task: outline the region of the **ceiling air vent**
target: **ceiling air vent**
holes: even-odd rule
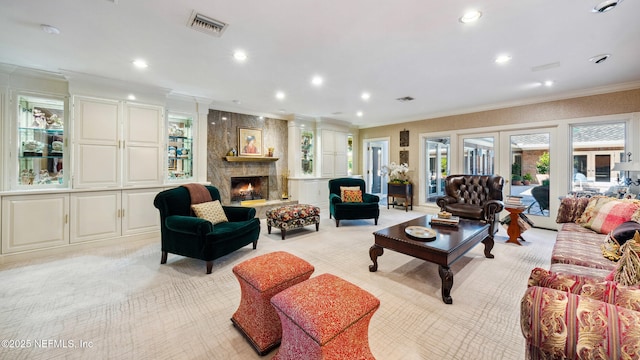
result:
[[[188,26],[195,30],[215,36],[220,37],[228,25],[228,24],[198,13],[194,11],[189,19]]]
[[[409,96],[405,96],[405,97],[398,98],[395,100],[401,101],[399,102],[404,102],[413,101],[414,99],[413,97]]]

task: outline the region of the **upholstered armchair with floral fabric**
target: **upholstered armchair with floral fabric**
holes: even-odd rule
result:
[[[329,217],[335,218],[337,228],[340,224],[340,220],[374,219],[377,226],[380,211],[379,206],[379,197],[376,195],[365,193],[365,184],[364,180],[355,178],[338,178],[329,180],[328,184],[329,188],[329,200],[330,212]],[[347,199],[343,197],[345,191],[350,192],[355,195],[352,199]],[[360,194],[360,199],[354,192]]]
[[[253,244],[255,250],[260,232],[260,221],[255,216],[256,212],[255,208],[243,207],[221,206],[228,221],[214,224],[208,220],[194,216],[191,208],[192,202],[190,193],[183,185],[175,188],[160,192],[154,199],[154,206],[159,210],[161,222],[161,234],[162,256],[161,263],[166,263],[168,253],[176,254],[206,261],[206,268],[207,274],[211,273],[213,260],[233,252],[249,244]],[[213,200],[220,200],[220,195],[218,189],[212,186],[205,186]]]
[[[624,286],[612,281],[605,281],[588,276],[554,273],[537,267],[532,271],[526,292],[521,301],[521,329],[526,341],[526,359],[640,359],[640,286]]]
[[[489,234],[493,236],[498,230],[499,219],[497,215],[504,209],[502,190],[503,192],[504,179],[498,175],[448,175],[445,180],[445,191],[446,195],[437,199],[436,202],[442,211],[446,211],[463,218],[472,219],[483,220],[490,224]]]

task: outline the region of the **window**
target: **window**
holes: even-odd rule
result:
[[[571,191],[592,194],[605,194],[609,195],[617,191],[617,178],[626,175],[613,170],[614,163],[627,160],[623,157],[625,152],[626,125],[623,121],[618,123],[592,124],[571,125],[571,142],[573,170],[568,186]]]

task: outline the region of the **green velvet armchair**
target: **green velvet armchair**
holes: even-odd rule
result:
[[[376,195],[365,193],[365,184],[364,180],[355,178],[338,178],[329,180],[329,198],[330,212],[329,217],[335,218],[336,223],[336,227],[339,227],[340,221],[343,220],[369,219],[374,219],[377,226],[380,211],[379,206],[379,197]],[[362,198],[363,202],[343,202],[341,196],[341,191],[340,187],[359,187],[362,193]]]
[[[233,252],[251,243],[255,250],[260,232],[260,220],[254,217],[256,213],[255,208],[223,206],[224,211],[229,221],[214,225],[209,221],[193,216],[191,209],[191,199],[189,191],[181,186],[160,192],[154,199],[154,206],[159,210],[161,219],[161,234],[162,254],[161,263],[166,264],[168,252],[170,253],[206,261],[206,273],[211,274],[213,260]],[[212,186],[206,186],[213,200],[220,200],[220,195],[218,189]]]

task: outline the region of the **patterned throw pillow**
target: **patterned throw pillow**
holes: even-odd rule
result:
[[[215,225],[215,224],[223,222],[228,222],[226,215],[219,200],[214,200],[216,201],[207,202],[199,204],[191,205],[191,207],[198,218],[202,218],[211,222]]]
[[[344,193],[344,197],[343,201],[346,202],[363,202],[361,190],[345,190]]]
[[[602,247],[602,251],[605,258],[614,261],[618,261],[621,255],[620,247],[626,243],[629,240],[633,239],[640,230],[640,223],[633,221],[626,221],[618,226],[608,234]]]
[[[360,187],[358,186],[353,186],[349,187],[345,186],[340,186],[340,196],[342,201],[345,202],[345,190],[350,190],[354,191],[356,190],[360,190]]]
[[[634,213],[640,209],[640,201],[636,200],[628,200],[605,197],[592,197],[578,222],[578,223],[585,227],[602,234],[608,234],[619,225],[626,221],[630,220],[634,217]]]
[[[589,202],[589,198],[585,197],[577,197],[569,196],[562,199],[558,212],[556,220],[556,223],[562,223],[575,222],[583,213]]]

